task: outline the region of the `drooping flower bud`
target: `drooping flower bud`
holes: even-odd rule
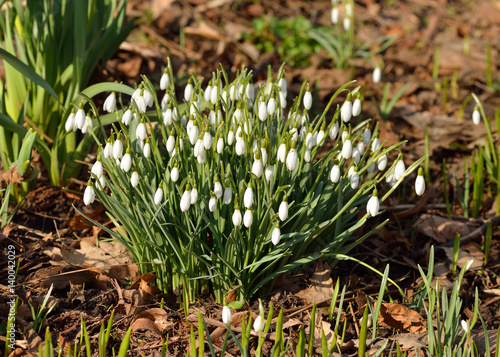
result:
[[[243,222],[245,227],[248,228],[253,224],[253,213],[251,209],[247,208],[247,210],[246,210],[243,218]]]
[[[281,239],[281,231],[279,225],[279,223],[277,222],[275,227],[272,232],[271,240],[273,244],[274,245],[280,244],[279,243]]]
[[[168,87],[170,83],[170,77],[168,73],[168,69],[167,66],[164,70],[164,72],[160,80],[160,89],[162,90],[166,90]]]
[[[123,171],[127,172],[130,170],[132,162],[131,158],[130,149],[131,148],[127,148],[126,153],[123,157],[121,161],[120,166]]]
[[[147,132],[146,127],[143,121],[141,119],[141,121],[138,125],[136,131],[136,139],[143,141],[144,141],[147,135]]]
[[[386,154],[385,154],[378,158],[377,162],[377,166],[380,171],[384,171],[387,166],[388,162],[388,158]]]
[[[291,142],[291,147],[287,155],[286,160],[286,165],[288,170],[293,171],[295,170],[298,164],[298,154],[296,148],[296,143],[293,139]]]
[[[222,320],[224,324],[229,325],[230,325],[232,321],[232,317],[230,309],[228,306],[224,306],[222,312]]]
[[[94,202],[95,198],[95,193],[92,182],[89,179],[88,184],[84,192],[83,200],[85,205],[88,205]]]
[[[425,180],[423,174],[423,169],[420,167],[418,171],[418,174],[415,183],[415,191],[418,196],[422,196],[425,191]]]
[[[132,119],[133,114],[132,110],[128,109],[124,112],[124,113],[121,119],[122,123],[126,126],[128,126],[130,123]]]
[[[81,130],[83,127],[85,123],[85,116],[86,116],[85,112],[83,108],[83,103],[80,103],[79,108],[76,113],[75,116],[75,124],[76,128]]]
[[[477,105],[474,109],[472,116],[473,123],[476,125],[478,125],[480,122],[481,117],[480,113],[478,109],[478,107]]]
[[[179,178],[179,171],[177,163],[176,163],[172,169],[171,174],[170,172],[170,177],[172,181],[173,182],[177,182],[177,181]]]
[[[406,169],[402,157],[400,157],[397,162],[396,165],[394,175],[395,181],[398,181],[404,174]]]
[[[309,85],[307,85],[306,91],[303,98],[303,104],[305,109],[309,111],[312,106],[312,95],[309,89]]]
[[[154,203],[155,205],[159,205],[163,200],[163,190],[160,185],[156,191],[154,197]]]
[[[111,93],[106,99],[103,105],[103,110],[108,111],[106,112],[111,113],[115,111],[116,109],[116,96],[115,92],[111,92]]]
[[[378,66],[376,66],[374,70],[372,75],[372,79],[375,84],[377,84],[381,81],[382,73],[381,68]]]
[[[244,207],[246,208],[250,208],[254,203],[254,194],[253,189],[250,182],[250,184],[247,187],[244,194]]]
[[[65,124],[65,128],[66,132],[75,131],[76,131],[75,119],[75,115],[74,108],[69,115],[67,119]]]
[[[367,212],[373,217],[377,215],[379,211],[380,205],[378,197],[378,193],[377,189],[374,189],[373,193],[369,200],[368,199],[367,208]]]
[[[103,176],[103,165],[101,161],[100,154],[97,156],[97,160],[92,167],[91,172],[91,173],[95,175],[98,179]]]
[[[185,88],[184,93],[184,97],[185,101],[189,102],[191,99],[193,91],[193,86],[191,82],[191,77],[188,81],[188,83]]]
[[[359,115],[360,115],[362,109],[361,105],[361,101],[359,97],[357,97],[354,102],[352,108],[352,116],[356,117]]]
[[[216,175],[214,182],[214,193],[215,195],[218,199],[222,197],[223,191],[222,185],[221,184],[217,176]]]
[[[211,196],[208,203],[208,207],[210,212],[214,212],[216,208],[217,200],[213,193],[214,192],[211,192]]]
[[[288,212],[289,214],[288,207],[287,195],[285,194],[281,203],[279,207],[278,214],[279,212],[279,217],[281,221],[285,221],[288,217]]]
[[[139,175],[137,171],[134,171],[131,176],[131,179],[130,179],[132,187],[137,187],[139,182]]]
[[[180,205],[181,212],[184,212],[188,210],[191,204],[191,187],[189,183],[186,186],[185,190],[181,196]]]
[[[337,183],[339,181],[340,177],[340,168],[337,161],[336,160],[330,172],[330,179],[333,183]]]
[[[343,121],[344,122],[349,122],[352,116],[352,94],[350,93],[348,93],[346,100],[342,106],[341,111],[341,118]]]

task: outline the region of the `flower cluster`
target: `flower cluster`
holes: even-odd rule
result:
[[[280,69],[274,81],[270,72],[267,82],[255,84],[249,71],[243,69],[231,83],[224,71],[216,71],[207,83],[192,77],[187,81],[181,101],[177,101],[170,65],[160,79],[161,101],[156,98],[154,87],[146,77],[133,93],[130,106],[118,110],[113,92],[104,104],[106,111],[115,111],[119,120],[101,144],[98,157],[92,168],[92,194],[85,194],[85,204],[97,197],[124,228],[114,235],[130,249],[137,260],[156,262],[160,286],[167,291],[179,285],[189,286],[190,296],[206,288],[212,289],[218,301],[232,285],[241,285],[243,294],[249,297],[279,274],[319,256],[345,253],[343,247],[357,227],[379,212],[378,192],[374,188],[388,183],[386,197],[419,163],[406,169],[401,153],[392,165],[388,165],[389,153],[400,144],[385,149],[380,141],[377,128],[370,129],[368,121],[360,121],[362,103],[359,87],[349,92],[346,84],[337,91],[322,114],[316,117],[311,112],[313,97],[308,84],[304,83],[298,97],[291,101],[284,72]],[[345,100],[334,108],[333,103],[345,91]],[[363,219],[357,218],[357,212],[366,206],[367,212]],[[212,278],[210,283],[198,278],[203,276]]]

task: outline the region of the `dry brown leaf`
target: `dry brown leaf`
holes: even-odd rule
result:
[[[24,179],[23,176],[19,175],[17,172],[17,166],[14,166],[2,175],[3,180],[7,183],[6,184],[12,183],[16,183],[18,184],[22,183]]]
[[[394,303],[395,304],[383,303],[380,310],[380,314],[378,319],[378,323],[383,326],[409,331],[411,333],[422,333],[426,331],[426,322],[419,313],[403,305]]]
[[[449,241],[453,241],[456,234],[463,236],[469,233],[470,229],[465,223],[434,215],[424,214],[419,219],[416,224],[419,232],[428,236],[434,239],[440,243],[445,243]]]
[[[320,261],[315,262],[314,270],[315,272],[309,280],[311,286],[308,288],[298,292],[296,295],[306,300],[311,303],[318,303],[330,299],[333,295],[334,290],[332,277],[331,279],[330,274],[331,270],[327,263]]]
[[[219,41],[223,39],[223,38],[219,32],[218,29],[214,28],[211,26],[205,21],[201,21],[201,22],[196,25],[198,26],[189,26],[185,28],[185,32],[187,35],[191,35],[198,36],[211,40],[215,40]]]
[[[462,269],[471,259],[473,261],[470,269],[474,270],[481,269],[483,264],[482,263],[484,259],[484,253],[480,249],[475,243],[468,243],[459,249],[458,255],[457,266]],[[453,247],[441,247],[445,252],[447,257],[451,262],[453,259]]]
[[[80,249],[75,249],[71,247],[67,247],[63,246],[61,252],[63,257],[66,262],[72,265],[82,267],[93,267],[108,271],[111,265],[128,264],[132,262],[132,257],[126,248],[120,243],[115,241],[109,242],[100,242],[98,247],[82,240],[80,244]]]
[[[80,214],[76,214],[68,223],[68,227],[73,230],[79,230],[90,227],[90,224],[89,226],[90,221],[85,217]],[[99,203],[99,206],[92,212],[87,213],[86,216],[89,218],[97,221],[98,219],[104,215],[105,209],[103,205]]]

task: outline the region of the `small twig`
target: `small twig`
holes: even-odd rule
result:
[[[500,215],[494,217],[489,220],[485,221],[482,225],[468,234],[465,235],[460,238],[460,244],[463,244],[468,242],[477,238],[486,232],[488,224],[489,223],[491,222],[492,226],[496,226],[500,224]],[[449,242],[439,245],[442,247],[452,247],[454,244],[453,240]]]

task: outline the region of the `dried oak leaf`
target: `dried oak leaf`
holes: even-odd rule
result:
[[[379,325],[408,331],[416,334],[426,332],[426,322],[419,313],[403,305],[395,303],[393,304],[387,303],[383,303],[380,310],[380,314],[378,320]]]
[[[7,183],[6,184],[12,183],[16,183],[18,184],[22,183],[24,179],[23,176],[19,175],[17,171],[17,166],[14,166],[2,175],[3,180]]]

